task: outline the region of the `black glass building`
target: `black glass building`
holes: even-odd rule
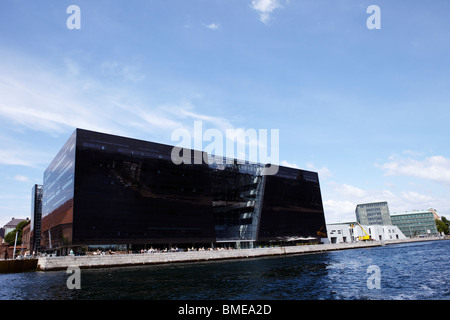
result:
[[[275,176],[264,175],[264,165],[231,161],[200,153],[202,160],[200,164],[192,158],[191,164],[175,164],[171,159],[172,146],[84,130],[77,128],[44,173],[41,233],[41,250],[62,250],[99,245],[122,245],[138,247],[148,247],[159,244],[183,246],[206,244],[217,246],[225,244],[243,247],[252,247],[257,243],[296,241],[318,239],[326,232],[324,215],[317,173],[282,167]],[[191,157],[199,156],[199,152],[192,152]]]
[[[30,230],[31,248],[32,252],[40,252],[41,230],[42,206],[43,190],[43,186],[36,184],[32,187],[31,204],[31,217]]]

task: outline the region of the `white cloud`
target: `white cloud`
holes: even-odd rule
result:
[[[342,222],[355,221],[355,215],[354,213],[356,206],[354,202],[349,200],[338,200],[331,199],[327,200],[323,200],[323,204],[326,220],[327,223]]]
[[[22,66],[22,62],[27,60],[15,60],[16,65],[0,66],[0,116],[6,119],[11,123],[20,127],[25,127],[35,131],[58,133],[64,132],[68,128],[81,127],[102,130],[106,130],[113,116],[109,105],[105,105],[103,98],[106,90],[101,85],[87,78],[81,80],[74,76],[66,77],[65,75],[31,66]],[[90,82],[90,87],[85,85]]]
[[[258,12],[260,17],[260,21],[266,24],[270,21],[270,16],[273,12],[273,11],[281,6],[278,0],[252,0],[251,7]]]
[[[17,152],[13,150],[8,150],[2,149],[0,152],[0,164],[13,165],[19,165],[32,167],[33,163],[29,160],[25,160],[24,157],[21,156],[20,152]]]
[[[201,118],[212,122],[218,125],[231,125],[225,119],[196,113],[193,106],[189,104],[168,104],[164,105],[150,104],[144,100],[146,96],[139,96],[135,94],[133,86],[124,86],[121,80],[139,81],[140,77],[134,66],[121,64],[115,61],[102,62],[100,69],[102,74],[117,75],[119,85],[103,84],[101,79],[82,73],[80,65],[76,65],[66,58],[62,62],[68,73],[60,72],[57,68],[49,69],[38,67],[41,63],[33,63],[33,57],[17,57],[9,59],[10,64],[0,66],[0,117],[17,128],[24,128],[54,134],[66,133],[74,128],[80,128],[128,136],[142,133],[155,132],[159,133],[163,130],[172,130],[183,125],[183,121],[194,118]],[[0,163],[11,164],[30,165],[31,161],[27,161],[13,150],[5,150],[0,155]],[[166,137],[170,137],[169,131]]]
[[[334,222],[354,221],[356,219],[355,212],[357,204],[387,201],[391,213],[398,212],[402,212],[416,210],[427,210],[430,206],[436,208],[439,212],[444,212],[450,210],[450,204],[447,199],[439,198],[434,195],[424,194],[413,190],[394,192],[390,190],[364,189],[359,187],[346,184],[341,184],[334,182],[329,182],[322,186],[322,195],[325,214],[327,223]]]
[[[17,145],[17,142],[11,142],[11,145],[0,145],[0,164],[5,165],[15,165],[41,169],[40,166],[43,164],[47,163],[50,158],[50,156],[44,152],[36,150],[32,150],[32,148],[23,148]]]
[[[29,177],[28,177],[21,175],[15,175],[13,179],[17,181],[23,182],[27,182],[29,181]]]
[[[300,167],[295,163],[290,163],[285,160],[282,160],[280,163],[281,166],[289,167],[291,168],[300,169]]]
[[[403,154],[414,157],[415,156],[422,156],[426,155],[422,152],[415,151],[411,150],[407,150],[403,151]]]
[[[377,166],[384,170],[386,176],[391,176],[400,175],[420,178],[422,179],[436,181],[448,184],[450,181],[450,159],[446,158],[443,156],[438,155],[425,158],[424,160],[417,160],[410,158],[404,159],[392,156],[389,162]]]
[[[199,120],[204,121],[212,125],[216,128],[224,132],[228,129],[235,129],[231,122],[226,119],[222,117],[206,115],[194,111],[194,106],[189,103],[184,103],[178,106],[169,106],[169,110],[173,113],[182,118],[189,119],[192,121]]]
[[[383,190],[371,189],[365,190],[359,187],[354,186],[347,184],[339,184],[335,182],[331,182],[326,185],[331,188],[330,193],[330,198],[353,202],[355,210],[357,204],[384,201],[396,201],[397,197],[392,191],[388,190]]]
[[[199,112],[197,107],[189,101],[160,103],[148,103],[146,94],[138,94],[131,85],[122,86],[123,82],[119,80],[117,85],[114,79],[107,85],[102,83],[101,77],[107,74],[117,74],[125,77],[127,71],[134,70],[115,61],[103,62],[100,67],[101,74],[100,78],[84,74],[82,65],[76,65],[67,59],[61,61],[68,73],[60,72],[57,67],[51,69],[39,68],[40,63],[33,63],[33,57],[17,57],[13,59],[4,59],[14,62],[9,65],[0,65],[0,118],[17,130],[23,128],[48,133],[52,135],[66,134],[76,128],[80,128],[114,134],[139,138],[158,139],[169,140],[173,130],[185,128],[191,132],[195,120],[202,120],[205,129],[214,128],[219,130],[225,135],[227,129],[235,129],[232,123],[226,118]],[[0,164],[36,167],[36,157],[26,156],[31,153],[14,148],[12,143],[0,143]],[[238,136],[237,143],[241,144],[246,142]]]
[[[166,108],[154,108],[150,109],[140,106],[136,103],[124,103],[119,101],[114,97],[108,97],[111,104],[121,109],[131,116],[133,117],[128,117],[128,121],[124,119],[124,124],[135,127],[138,127],[145,131],[149,126],[158,128],[163,129],[174,129],[183,125],[179,121],[175,121],[170,118],[166,115],[159,109],[168,109]],[[135,115],[136,119],[134,119]]]
[[[434,200],[433,197],[426,195],[421,194],[417,192],[411,191],[407,191],[409,192],[400,192],[401,198],[410,203],[419,203],[421,204],[433,201]]]
[[[308,170],[313,171],[318,173],[319,177],[319,179],[325,179],[323,180],[330,178],[332,175],[331,171],[325,166],[321,168],[317,168],[314,164],[310,163],[308,163],[302,168],[296,163],[290,163],[286,160],[282,160],[280,163],[281,166],[291,167],[292,168]]]
[[[219,29],[220,25],[217,23],[213,23],[209,24],[204,24],[205,27],[212,30],[216,30]]]
[[[368,196],[368,192],[364,190],[357,187],[346,184],[343,184],[339,186],[339,193],[345,197],[349,197],[355,199],[364,199]]]
[[[145,76],[138,71],[138,66],[128,64],[124,64],[117,61],[104,61],[100,66],[103,73],[108,76],[118,77],[126,81],[135,82],[139,82],[144,80]]]
[[[310,163],[307,163],[306,166],[307,169],[313,171],[317,172],[319,175],[319,179],[327,179],[331,177],[332,175],[331,171],[325,166],[321,168],[316,168],[314,164]]]

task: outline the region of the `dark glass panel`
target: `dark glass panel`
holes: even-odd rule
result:
[[[201,243],[232,241],[267,241],[285,239],[289,237],[326,237],[325,222],[317,173],[282,167],[275,176],[262,176],[263,165],[238,162],[232,159],[221,164],[173,164],[171,157],[172,146],[77,129],[52,162],[44,174],[44,187],[42,233],[42,243],[45,248],[75,245],[126,245]],[[191,163],[198,152],[191,154]]]
[[[266,176],[266,180],[261,218],[258,236],[258,240],[263,241],[278,240],[282,241],[291,238],[314,238],[325,237],[320,235],[326,233],[325,221],[319,184],[317,173],[290,168],[280,166],[277,174],[272,176]]]
[[[172,146],[79,130],[77,141],[77,156],[75,189],[74,242],[79,244],[136,243],[188,243],[214,241],[214,228],[209,187],[209,173],[207,164],[177,165],[172,162],[170,155]]]
[[[256,164],[240,163],[235,160],[228,164],[225,159],[221,165],[211,165],[211,183],[212,203],[214,215],[216,237],[217,241],[235,241],[248,240],[252,241],[256,240],[256,233],[259,211],[263,180],[261,174],[263,166]]]
[[[43,187],[44,186],[35,184],[32,189],[31,215],[30,230],[30,235],[31,245],[32,251],[40,251],[41,229],[42,209]]]

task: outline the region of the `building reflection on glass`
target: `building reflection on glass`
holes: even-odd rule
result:
[[[273,244],[292,241],[319,241],[326,229],[318,178],[318,173],[283,167],[273,176],[263,175],[264,165],[205,155],[201,164],[173,164],[171,157],[172,146],[84,130],[76,129],[44,173],[41,233],[41,251],[58,250],[63,253],[71,248],[78,250],[83,247],[98,245],[110,245],[139,248],[157,244],[187,246],[202,244],[216,246],[253,247],[259,244]]]

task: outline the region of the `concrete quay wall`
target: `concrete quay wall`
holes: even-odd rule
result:
[[[385,245],[436,240],[441,240],[438,238],[416,238],[412,239],[392,240],[382,242],[378,241],[347,243],[292,246],[265,248],[226,250],[200,251],[157,253],[127,254],[103,255],[75,256],[49,257],[39,257],[37,264],[37,270],[47,271],[52,270],[65,270],[69,267],[90,268],[100,268],[122,266],[174,263],[208,261],[213,260],[237,259],[263,257],[268,256],[285,255],[302,254],[351,249],[376,247]]]
[[[129,254],[101,255],[77,256],[47,257],[39,257],[37,265],[37,270],[47,271],[48,270],[63,270],[69,267],[90,268],[95,268],[138,265],[191,262],[215,260],[236,259],[282,255],[320,252],[324,251],[339,250],[357,248],[380,246],[380,242],[360,242],[358,243],[326,244],[264,248],[225,250],[201,251],[179,252],[157,253]]]
[[[0,260],[0,273],[13,273],[18,272],[16,273],[23,272],[32,271],[36,270],[38,260],[36,259],[28,259],[20,260],[16,259],[14,260]]]

